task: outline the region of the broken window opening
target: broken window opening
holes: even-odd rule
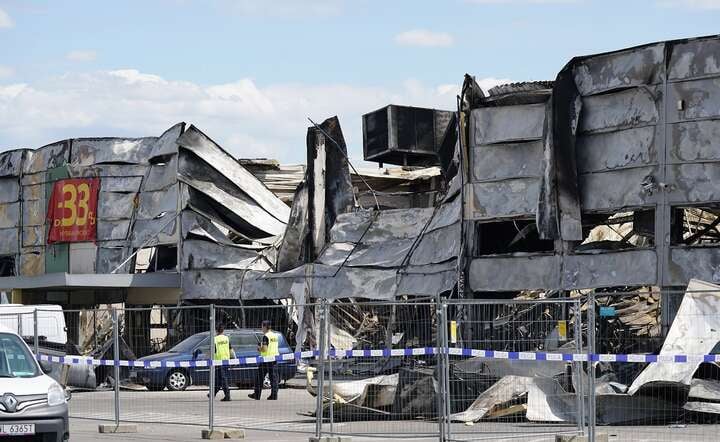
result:
[[[479,222],[475,224],[475,237],[474,256],[505,254],[521,252],[530,253],[554,252],[554,240],[541,240],[534,220],[513,220],[509,221],[489,222],[485,223]]]
[[[0,277],[15,276],[15,256],[2,256],[0,259]]]
[[[671,232],[671,245],[682,246],[717,246],[720,241],[720,207],[705,206],[707,207],[674,207],[672,211]]]
[[[599,213],[583,214],[583,241],[574,247],[573,252],[578,253],[587,252],[610,251],[654,247],[655,212],[653,208],[648,210],[637,210],[633,212]]]

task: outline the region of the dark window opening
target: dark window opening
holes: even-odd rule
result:
[[[506,221],[475,224],[475,240],[474,255],[476,256],[524,252],[550,252],[554,251],[554,241],[540,239],[535,222],[528,220],[515,220],[513,221]]]
[[[720,244],[720,207],[676,207],[672,209],[671,230],[671,245],[698,246],[711,246]]]
[[[14,256],[2,256],[0,259],[0,277],[15,276],[15,260]]]
[[[574,247],[574,252],[586,252],[607,251],[654,247],[655,211],[651,210],[639,210],[631,212],[582,214],[584,241]]]

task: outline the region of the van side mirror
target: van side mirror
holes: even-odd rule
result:
[[[53,368],[51,364],[47,361],[40,361],[40,367],[44,374],[49,374],[52,372]]]
[[[193,356],[192,354],[193,359],[197,359],[201,353],[201,350],[198,348],[193,351]]]

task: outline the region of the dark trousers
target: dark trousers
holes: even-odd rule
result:
[[[224,393],[225,397],[230,398],[230,392],[228,384],[228,366],[216,366],[215,369],[215,382],[214,391],[213,395],[216,395],[221,388]]]
[[[271,393],[270,397],[277,397],[279,380],[278,377],[277,362],[268,362],[259,364],[255,381],[254,395],[258,398],[260,397],[266,374],[269,375],[271,386]]]

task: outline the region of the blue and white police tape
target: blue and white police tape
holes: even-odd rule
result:
[[[720,354],[701,355],[683,354],[597,354],[575,353],[531,352],[498,351],[461,348],[451,348],[423,347],[421,348],[346,350],[328,350],[327,355],[334,358],[369,357],[400,357],[444,354],[467,357],[476,357],[492,359],[535,361],[582,362],[589,360],[595,362],[645,363],[681,363],[720,362]],[[306,359],[319,357],[319,351],[305,351],[303,352],[289,353],[268,357],[244,357],[227,360],[215,360],[211,361],[207,359],[182,361],[156,360],[151,361],[131,360],[96,359],[78,356],[52,356],[42,354],[38,356],[39,360],[70,365],[93,365],[138,367],[145,368],[170,367],[194,367],[250,365],[268,362]]]

